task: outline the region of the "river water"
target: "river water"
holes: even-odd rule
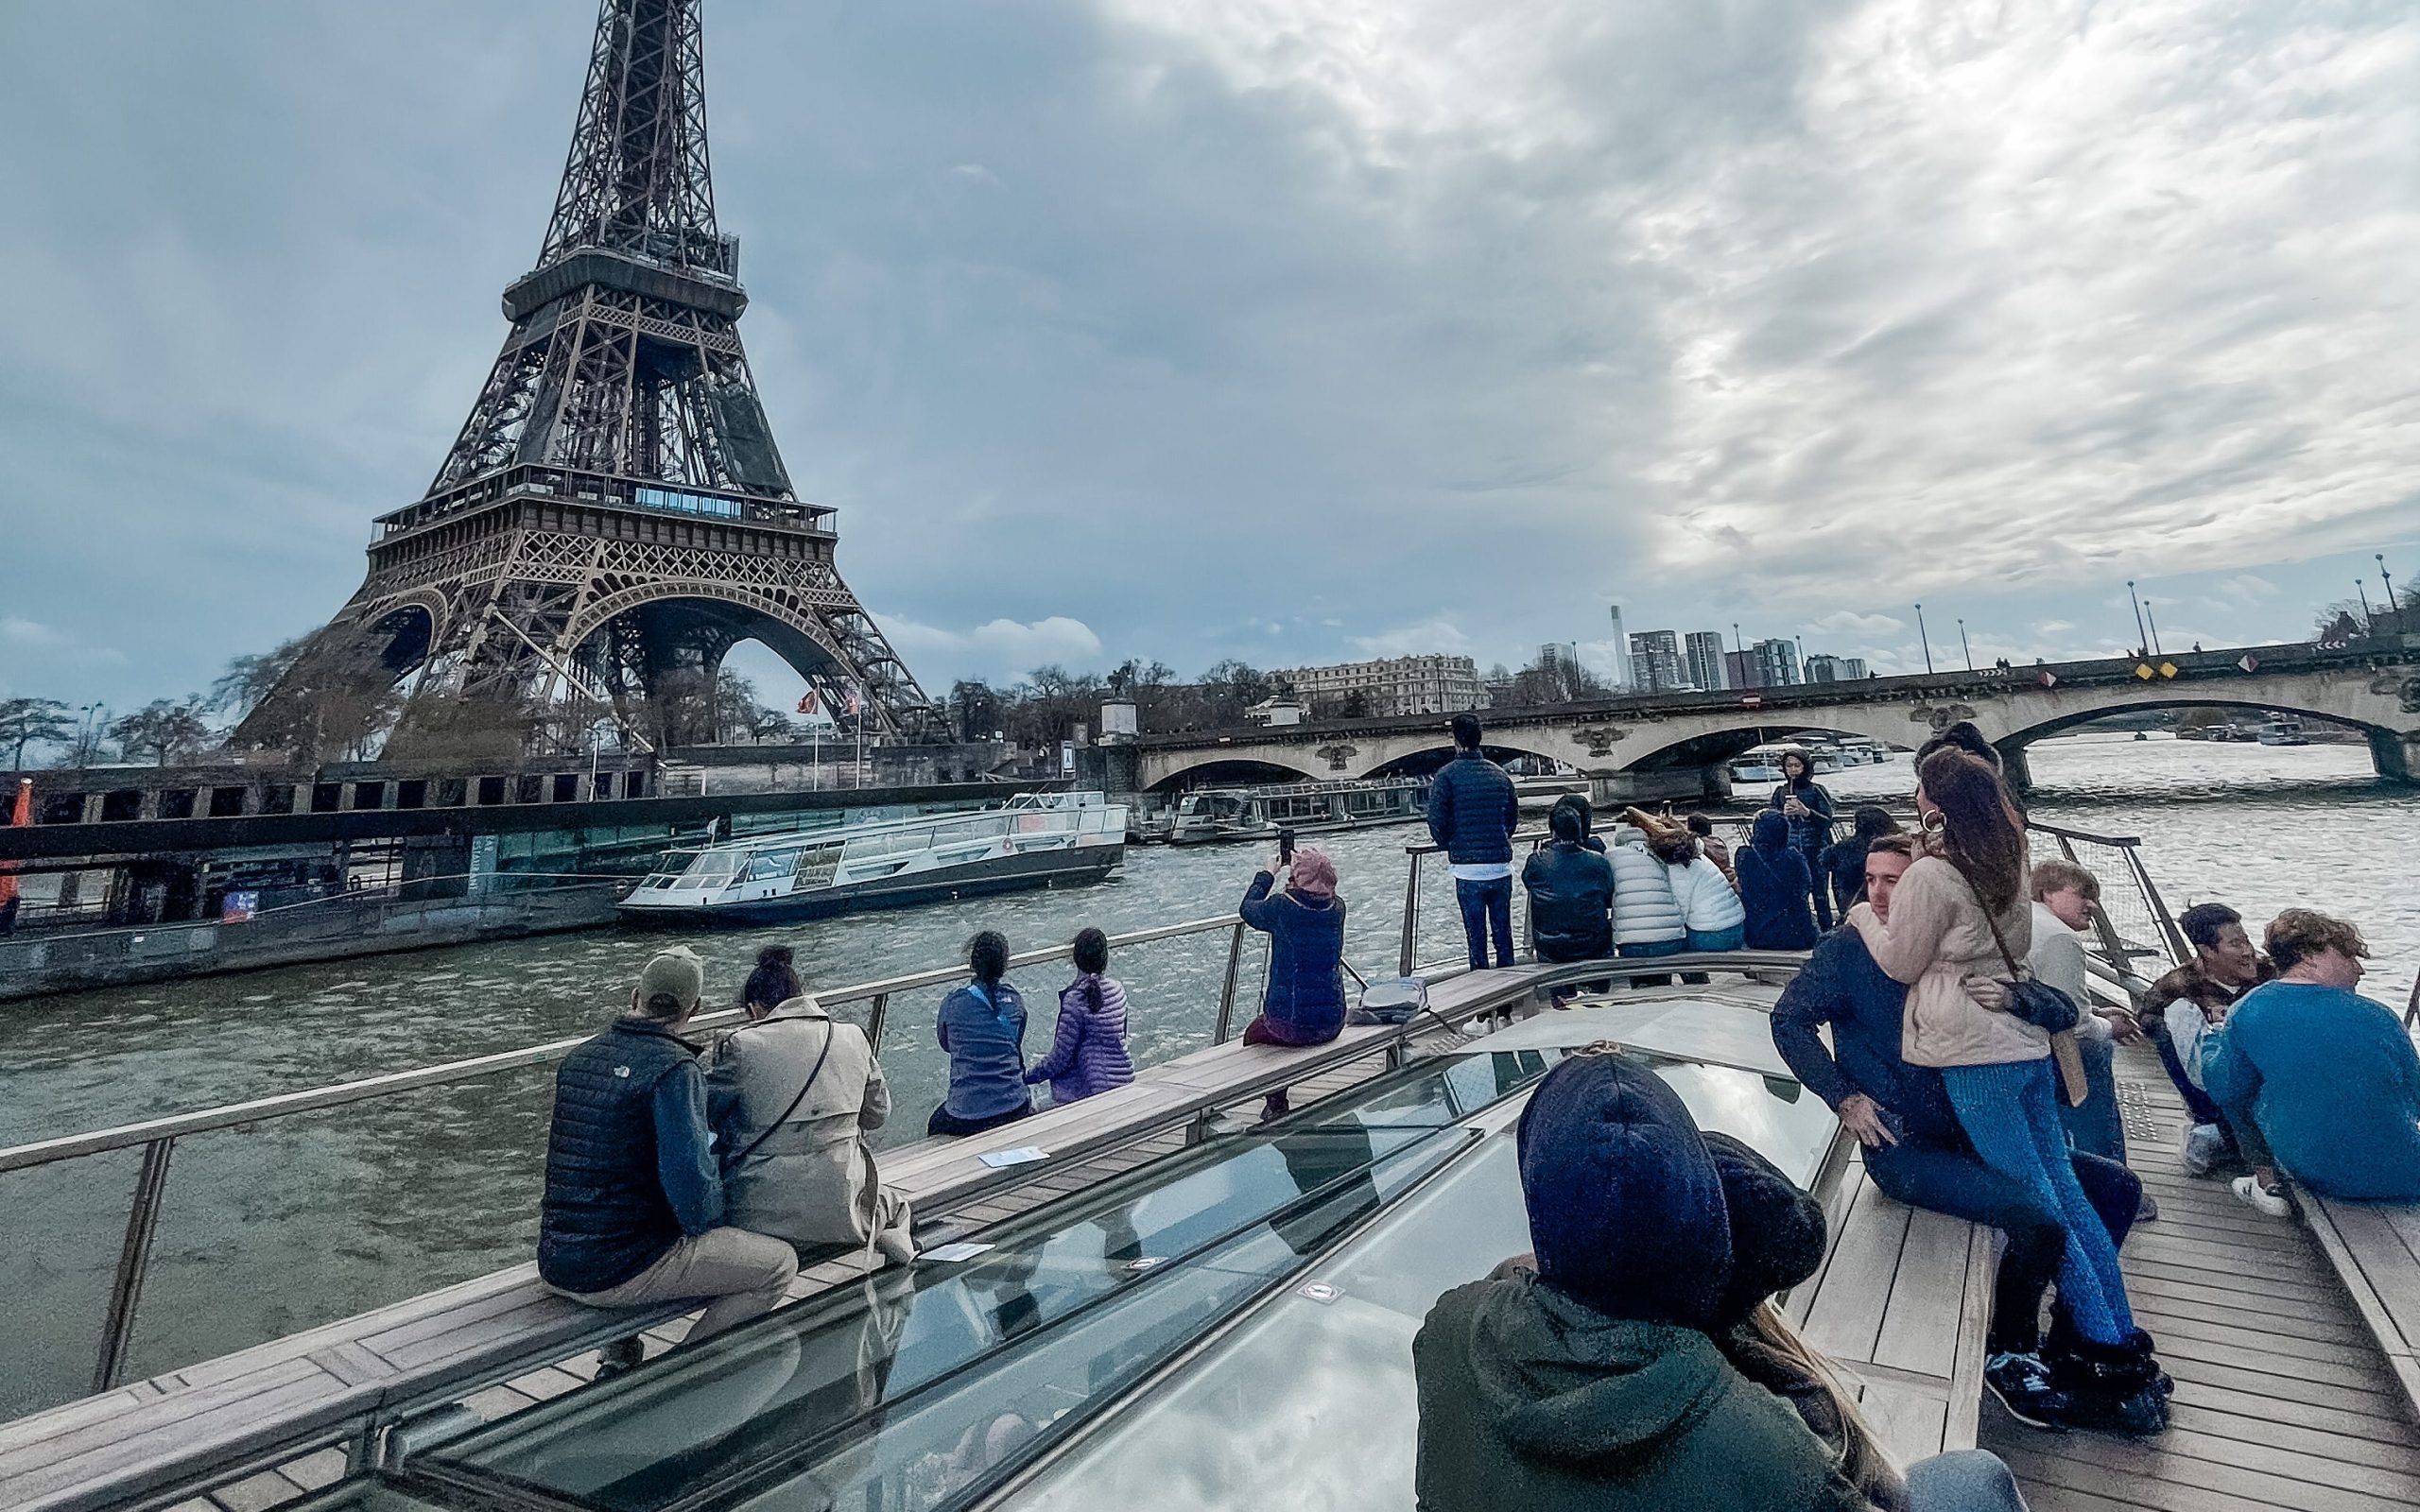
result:
[[[134,1343],[133,1375],[179,1366],[526,1260],[532,1253],[549,1074],[541,1068],[179,1143]],[[0,1005],[0,1145],[583,1034],[621,1005],[650,939],[609,930],[378,957]],[[2318,906],[2360,923],[2375,949],[2371,994],[2400,1008],[2420,966],[2420,892],[2410,881],[2420,846],[2420,792],[2378,782],[2361,746],[2264,747],[2088,734],[2032,747],[2036,815],[2078,829],[2143,837],[2143,857],[2172,909],[2221,898],[2257,925],[2283,906]],[[1115,934],[1231,911],[1257,859],[1240,847],[1133,849],[1119,874],[1098,886],[689,938],[708,959],[711,1000],[729,1001],[762,944],[790,943],[810,990],[896,974],[951,960],[977,928],[1000,928],[1017,950],[1063,941],[1087,923]],[[0,1256],[0,1418],[85,1390],[137,1161],[130,1151],[0,1177],[9,1238]],[[1217,932],[1121,952],[1111,968],[1129,984],[1135,1060],[1153,1064],[1210,1042],[1228,941]],[[1407,827],[1327,838],[1349,900],[1348,958],[1367,975],[1394,970],[1402,915]],[[883,1057],[900,1108],[880,1143],[915,1139],[945,1083],[945,1060],[930,1039],[939,988],[892,1003]],[[1844,808],[1858,799],[1905,798],[1913,782],[1906,757],[1824,779]],[[1423,959],[1451,958],[1460,949],[1448,882],[1433,865],[1423,892]],[[1029,1053],[1046,1046],[1064,962],[1016,973],[1030,1006]],[[1256,945],[1245,954],[1236,1023],[1249,1016],[1264,966]]]

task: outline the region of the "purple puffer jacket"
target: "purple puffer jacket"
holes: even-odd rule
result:
[[[1065,1104],[1130,1083],[1135,1078],[1126,1045],[1127,1001],[1120,982],[1105,975],[1086,973],[1062,991],[1054,1039],[1049,1054],[1025,1074],[1028,1085],[1048,1081],[1053,1104]]]

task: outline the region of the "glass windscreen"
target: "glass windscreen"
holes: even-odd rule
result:
[[[1113,1395],[1300,1267],[1478,1136],[1450,1125],[1542,1074],[1559,1056],[1530,1052],[1472,1056],[1380,1079],[1355,1096],[1145,1167],[986,1232],[991,1247],[959,1262],[925,1260],[666,1357],[619,1381],[531,1410],[414,1457],[405,1473],[510,1495],[515,1486],[606,1512],[644,1512],[665,1506],[905,1509],[941,1506],[1051,1444]]]
[[[1496,1134],[1372,1228],[1327,1258],[1211,1348],[995,1505],[1065,1512],[1299,1506],[1340,1512],[1411,1507],[1417,1424],[1410,1342],[1438,1297],[1530,1248],[1512,1129]],[[1674,1086],[1703,1128],[1732,1132],[1804,1183],[1812,1177],[1837,1128],[1827,1107],[1797,1087],[1749,1072],[1640,1057]]]

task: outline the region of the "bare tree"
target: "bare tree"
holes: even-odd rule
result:
[[[204,700],[198,694],[183,700],[160,699],[111,724],[110,734],[128,754],[150,753],[163,767],[174,758],[188,758],[209,741],[213,732],[199,714]]]
[[[293,668],[309,644],[309,636],[289,639],[265,653],[238,656],[230,660],[224,672],[214,681],[202,707],[209,712],[230,713],[237,722],[249,714]]]
[[[0,700],[0,742],[12,749],[11,770],[23,770],[26,747],[38,743],[58,743],[74,737],[77,723],[69,716],[68,707],[58,699],[18,697]]]

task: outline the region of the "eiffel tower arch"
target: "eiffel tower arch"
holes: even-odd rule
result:
[[[742,640],[761,640],[838,709],[858,693],[865,732],[880,737],[925,733],[938,712],[838,573],[836,510],[799,500],[777,448],[735,328],[748,301],[737,278],[737,242],[717,224],[707,149],[700,0],[603,0],[568,159],[536,267],[504,291],[510,335],[452,446],[420,501],[378,518],[365,582],[235,732],[239,744],[319,752],[386,738],[390,751],[464,744],[546,744],[609,716],[639,742],[697,740],[724,654]]]

